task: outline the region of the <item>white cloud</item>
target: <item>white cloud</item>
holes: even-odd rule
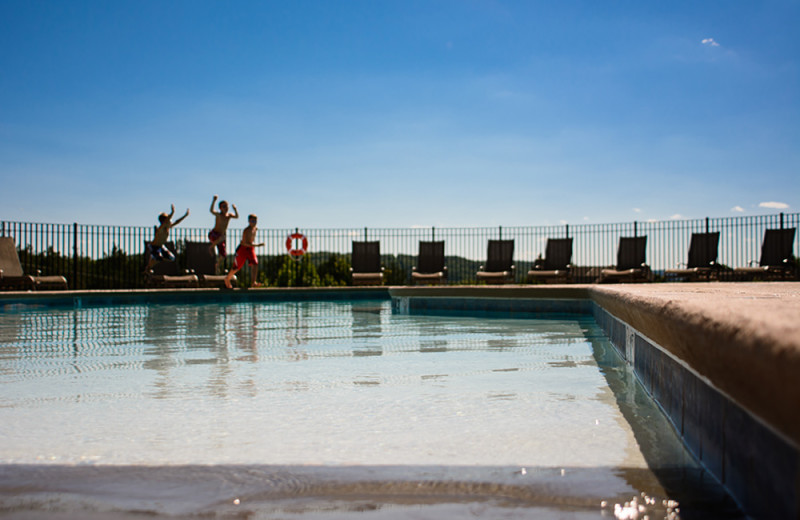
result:
[[[712,47],[719,47],[720,45],[712,38],[705,38],[700,42],[704,45]]]
[[[671,220],[679,220],[685,218],[680,214],[675,214],[670,217]]]
[[[733,212],[741,213],[745,211],[742,207],[737,205],[730,209]]]
[[[775,209],[788,209],[789,205],[785,203],[781,202],[769,201],[771,202],[763,202],[759,203],[759,207]]]
[[[583,219],[583,221],[588,221],[590,220],[588,216],[584,216]]]
[[[565,225],[569,223],[565,220],[561,220],[559,221],[561,225]]]
[[[642,210],[639,208],[633,208],[633,211],[636,213],[641,213]]]

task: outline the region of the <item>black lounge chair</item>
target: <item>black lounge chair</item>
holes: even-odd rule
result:
[[[38,274],[33,276],[24,274],[24,272],[16,248],[13,237],[0,237],[0,289],[21,290],[48,290],[55,289],[66,290],[68,287],[66,278],[59,275],[55,275],[43,276]]]
[[[792,252],[796,228],[786,228],[784,229],[767,229],[762,244],[760,261],[758,266],[739,267],[734,269],[734,273],[742,278],[751,279],[759,278],[766,279],[781,279],[792,278],[796,275]]]
[[[690,281],[704,280],[708,281],[717,276],[718,270],[717,258],[720,232],[715,232],[711,233],[692,233],[688,255],[688,261],[684,268],[666,269],[665,275],[681,278]]]
[[[571,277],[571,263],[573,238],[565,238],[563,239],[548,239],[547,242],[544,259],[539,259],[535,262],[532,270],[529,270],[527,276],[529,281],[541,281],[548,283],[567,282]]]
[[[647,236],[640,236],[638,237],[620,237],[617,258],[617,263],[615,268],[610,268],[602,269],[597,283],[618,282],[641,282],[650,280],[650,269],[646,263],[646,248]]]
[[[487,261],[485,266],[481,265],[476,275],[479,282],[483,281],[488,283],[499,284],[512,283],[515,279],[515,266],[513,263],[514,240],[489,240],[487,250]]]
[[[186,266],[190,273],[197,276],[200,287],[225,287],[224,281],[226,274],[216,274],[216,255],[211,253],[209,249],[211,243],[207,242],[198,242],[188,241],[185,243],[186,251]],[[232,278],[232,284],[237,283],[235,274]]]
[[[146,277],[146,284],[148,287],[167,288],[197,288],[199,285],[199,279],[195,274],[185,273],[181,273],[178,266],[177,261],[161,261],[154,265],[150,270],[145,273]],[[173,242],[167,242],[164,246],[177,257],[175,245]],[[145,262],[149,262],[150,258],[149,247],[150,242],[145,242]]]
[[[352,282],[354,286],[373,285],[381,285],[383,280],[383,269],[380,264],[380,241],[352,241],[352,255],[351,268]]]
[[[412,272],[411,276],[414,284],[433,284],[431,285],[446,283],[447,279],[447,268],[444,264],[445,260],[444,255],[444,241],[420,241],[419,244],[418,266],[412,267]]]

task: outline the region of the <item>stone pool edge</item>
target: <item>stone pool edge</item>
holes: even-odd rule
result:
[[[796,380],[800,373],[800,284],[663,284],[642,286],[427,287],[390,288],[394,308],[408,306],[424,311],[451,310],[463,300],[465,311],[495,309],[511,314],[530,312],[579,312],[569,303],[582,299],[592,302],[591,313],[650,394],[656,400],[690,450],[736,498],[748,514],[758,518],[800,518],[800,416],[798,409],[800,386]]]

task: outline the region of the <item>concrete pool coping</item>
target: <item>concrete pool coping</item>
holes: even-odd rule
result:
[[[727,489],[749,515],[758,518],[800,518],[800,387],[796,379],[800,374],[800,283],[710,284],[706,283],[597,286],[410,288],[392,288],[393,308],[409,312],[449,312],[460,307],[465,310],[494,308],[510,315],[550,310],[557,312],[583,311],[572,302],[592,301],[590,312],[647,391],[659,405],[689,449]],[[539,307],[531,303],[539,299],[543,302]]]
[[[800,375],[800,283],[788,282],[768,283],[714,283],[538,286],[391,287],[389,292],[393,297],[588,299],[652,340],[713,385],[772,426],[795,445],[800,448],[800,385],[795,381]]]

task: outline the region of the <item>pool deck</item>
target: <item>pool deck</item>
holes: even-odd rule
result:
[[[725,284],[647,285],[616,287],[597,287],[592,289],[592,299],[607,311],[646,335],[734,400],[789,438],[796,447],[800,446],[800,380],[800,295],[800,283],[754,283],[750,284]]]
[[[390,293],[400,312],[446,312],[460,305],[465,309],[487,306],[514,314],[536,308],[537,299],[542,301],[540,308],[569,309],[573,307],[571,300],[592,301],[591,313],[642,384],[660,406],[690,450],[752,518],[800,518],[800,326],[800,283],[731,283],[449,288],[391,288]]]

